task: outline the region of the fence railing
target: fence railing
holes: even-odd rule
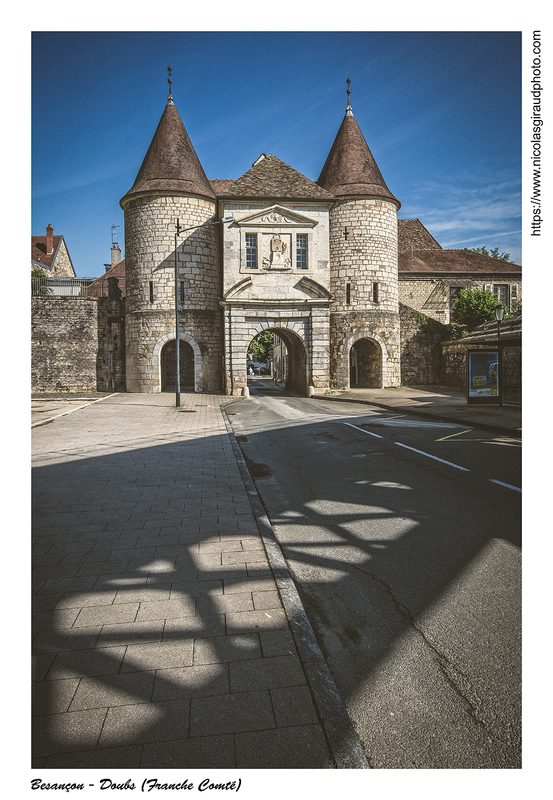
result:
[[[103,276],[97,278],[69,278],[41,276],[31,276],[31,295],[36,296],[109,297],[118,298],[125,295],[125,277],[116,278]]]

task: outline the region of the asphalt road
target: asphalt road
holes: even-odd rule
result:
[[[384,769],[503,769],[520,767],[521,603],[521,491],[520,441],[451,423],[431,421],[355,404],[288,396],[259,381],[253,381],[250,396],[227,406],[227,412],[321,647],[371,766]]]

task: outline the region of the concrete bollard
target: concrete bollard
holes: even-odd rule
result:
[[[244,397],[249,397],[250,395],[249,388],[246,386],[242,388],[241,392],[241,396]]]
[[[308,389],[308,397],[311,397],[315,395],[315,389],[313,386],[309,386]]]

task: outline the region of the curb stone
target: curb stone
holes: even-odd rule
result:
[[[277,540],[227,416],[225,408],[221,406],[221,411],[247,493],[266,551],[300,657],[327,740],[332,755],[338,769],[371,769],[369,764],[320,648]]]

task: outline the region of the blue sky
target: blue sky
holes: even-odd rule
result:
[[[352,109],[390,189],[402,203],[399,218],[419,218],[443,247],[498,247],[521,264],[521,35],[516,32],[313,32],[273,33],[261,31],[149,32],[41,32],[32,35],[32,234],[43,235],[48,224],[64,236],[78,276],[99,276],[110,257],[112,224],[118,226],[116,238],[124,252],[123,213],[118,202],[133,183],[164,108],[168,94],[167,67],[171,63],[174,100],[208,178],[237,178],[249,169],[261,152],[271,153],[316,182],[346,109],[346,78],[350,75]]]

